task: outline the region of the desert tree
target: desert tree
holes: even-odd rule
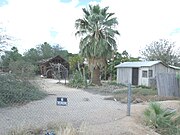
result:
[[[142,50],[140,51],[143,57],[147,60],[152,60],[150,61],[158,60],[162,61],[164,64],[169,65],[178,65],[179,61],[180,61],[179,56],[180,56],[179,53],[178,49],[175,49],[175,42],[171,42],[170,40],[166,39],[160,39],[156,41],[152,41],[150,44],[146,45],[146,47]]]
[[[101,85],[101,81],[100,76],[101,76],[101,72],[100,72],[103,67],[107,65],[107,60],[112,58],[113,52],[117,51],[117,44],[115,38],[116,35],[120,35],[116,27],[118,24],[117,18],[112,16],[116,13],[109,13],[108,11],[109,7],[102,8],[98,5],[89,5],[89,7],[87,8],[83,8],[83,18],[78,19],[75,21],[76,35],[80,36],[81,37],[79,45],[80,51],[81,56],[87,59],[90,72],[91,72],[91,82],[92,84]]]

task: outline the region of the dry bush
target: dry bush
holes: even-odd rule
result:
[[[9,135],[88,135],[86,128],[88,126],[84,123],[83,122],[79,128],[75,128],[70,124],[54,123],[50,123],[45,127],[35,128],[31,127],[27,129],[25,129],[22,127],[21,127],[14,129],[7,134]]]

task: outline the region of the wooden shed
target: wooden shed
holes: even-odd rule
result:
[[[166,65],[164,64],[160,61],[143,61],[141,62],[125,62],[120,64],[114,67],[118,68],[117,69],[117,83],[121,83],[125,84],[130,83],[133,85],[138,85],[151,86],[152,80],[155,80],[156,75],[159,73],[180,73],[180,68],[178,67]]]
[[[52,68],[50,64],[52,63],[53,64],[58,64],[58,63],[63,65],[63,66],[69,70],[69,63],[59,55],[57,55],[57,56],[46,59],[44,59],[40,61],[39,62],[40,74],[47,77],[48,78],[52,78],[52,73],[50,72],[47,73],[48,70]]]

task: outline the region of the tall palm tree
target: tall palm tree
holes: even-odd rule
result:
[[[111,58],[113,53],[113,52],[117,50],[117,45],[115,39],[115,35],[120,35],[118,31],[115,28],[118,23],[117,18],[113,17],[114,13],[109,13],[107,12],[109,8],[110,7],[106,7],[101,9],[99,5],[94,5],[96,6],[89,5],[88,9],[82,8],[84,15],[82,19],[77,19],[75,22],[76,34],[74,35],[77,35],[81,37],[79,48],[80,48],[80,53],[83,57],[87,58],[90,71],[91,71],[91,83],[98,85],[101,85],[100,72],[101,69],[107,64],[107,60]]]

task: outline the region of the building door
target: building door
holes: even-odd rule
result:
[[[139,71],[138,73],[139,69],[137,68],[132,68],[132,85],[138,85],[138,81]]]

